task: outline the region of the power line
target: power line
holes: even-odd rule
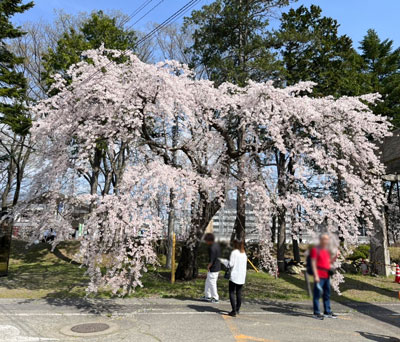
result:
[[[133,12],[126,18],[121,22],[121,26],[123,26],[126,24],[135,17],[146,7],[152,2],[155,0],[147,0],[141,5]]]
[[[178,19],[190,9],[194,7],[195,5],[201,1],[202,0],[192,0],[187,3],[187,4],[177,11],[163,22],[155,27],[154,29],[147,34],[137,42],[135,43],[138,45],[150,38],[159,31],[166,26],[174,22]]]
[[[182,16],[202,0],[190,0],[187,4],[182,7],[163,22],[155,27],[155,28],[143,37],[136,42],[137,46],[143,43],[149,39],[166,26],[174,22]],[[101,72],[101,69],[105,68],[114,62],[111,61],[100,69],[96,71],[91,75],[86,78],[81,84],[88,82],[94,78],[97,74]],[[162,1],[152,8],[149,12],[150,12],[162,2]],[[123,56],[127,51],[124,51],[122,55]]]
[[[141,17],[132,24],[125,29],[128,30],[138,23],[139,22],[150,13],[154,10],[163,2],[164,2],[164,0],[160,0],[159,2],[148,11]]]

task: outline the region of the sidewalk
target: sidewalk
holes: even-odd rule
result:
[[[163,299],[105,300],[97,301],[75,300],[27,300],[5,299],[0,301],[0,342],[63,341],[124,342],[177,341],[248,342],[291,341],[305,342],[314,341],[371,341],[400,342],[400,304],[356,304],[346,305],[334,303],[333,308],[340,314],[339,319],[319,321],[311,318],[311,303],[265,302],[245,303],[241,315],[235,319],[223,314],[230,309],[229,303],[225,301],[215,305],[193,300]],[[104,329],[98,333],[79,332],[83,330],[90,330]],[[88,323],[101,325],[80,326]]]

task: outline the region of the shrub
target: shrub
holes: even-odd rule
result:
[[[361,245],[356,248],[355,248],[353,252],[348,258],[348,259],[352,260],[365,259],[369,259],[370,247],[369,245]]]

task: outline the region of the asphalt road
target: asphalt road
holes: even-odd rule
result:
[[[325,341],[351,342],[356,341],[400,342],[400,304],[373,305],[369,304],[346,305],[332,304],[335,311],[340,314],[339,319],[319,321],[312,318],[310,314],[311,307],[310,303],[264,302],[245,303],[240,316],[234,319],[224,314],[229,310],[228,302],[212,305],[198,301],[168,299],[118,300],[93,301],[79,300],[74,301],[57,299],[41,300],[31,300],[5,299],[0,301],[0,342],[78,341],[111,342],[117,341],[136,342],[175,342],[180,341],[243,342],[296,341],[300,342]],[[73,331],[75,326],[89,323],[101,323],[100,327],[109,329],[99,333],[82,333]],[[91,325],[80,328],[89,328],[98,327]]]

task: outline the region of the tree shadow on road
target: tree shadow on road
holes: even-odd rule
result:
[[[261,308],[266,311],[291,316],[299,316],[311,318],[312,316],[308,309],[311,309],[311,306],[297,305],[293,303],[275,302],[270,302],[265,305],[267,306],[261,307]],[[307,308],[307,312],[303,311]]]
[[[221,310],[215,307],[207,305],[201,306],[203,305],[195,305],[191,304],[187,305],[188,308],[198,312],[205,313],[217,313],[221,314],[226,313],[226,310]]]
[[[380,305],[376,305],[372,303],[355,301],[349,298],[344,295],[340,296],[336,295],[332,295],[332,299],[338,302],[343,305],[355,310],[360,313],[368,316],[377,320],[394,326],[398,328],[400,327],[400,323],[398,313]],[[362,283],[354,279],[350,279],[350,284],[346,285],[346,289],[353,287],[358,289],[362,288],[367,291],[373,291],[379,293],[384,293],[387,297],[393,298],[394,292],[386,289],[381,289],[371,284]],[[303,288],[306,292],[306,285],[305,281],[295,277],[288,275],[284,275],[284,279],[300,288]],[[348,280],[346,278],[346,283]]]
[[[369,340],[377,342],[400,342],[400,339],[396,338],[397,337],[392,337],[384,335],[380,335],[366,332],[363,332],[357,331],[361,336]]]
[[[95,315],[103,315],[112,314],[115,312],[119,312],[123,310],[125,306],[117,304],[112,300],[101,299],[77,298],[44,298],[44,301],[49,305],[61,308],[68,308],[68,307],[79,310],[79,311]],[[31,304],[36,302],[38,300],[30,299],[26,299],[18,302],[18,304]]]

